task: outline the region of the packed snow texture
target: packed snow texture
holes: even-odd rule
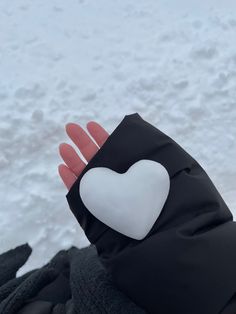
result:
[[[0,5],[0,198],[0,248],[1,252],[28,241],[33,248],[33,253],[22,272],[42,265],[59,250],[74,245],[82,247],[89,243],[69,209],[65,196],[67,192],[58,175],[57,167],[61,160],[58,154],[59,142],[69,142],[63,126],[69,122],[76,122],[85,127],[88,121],[94,120],[100,123],[111,133],[126,114],[137,112],[144,118],[172,137],[197,159],[210,176],[233,213],[236,213],[236,48],[236,1],[209,1],[205,3],[194,1],[147,0],[143,1],[129,0],[118,1],[102,0],[36,1],[26,0],[9,1],[1,0]]]

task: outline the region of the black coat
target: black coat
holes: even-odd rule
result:
[[[125,116],[101,148],[89,162],[66,196],[71,210],[84,230],[88,238],[96,247],[100,260],[110,275],[115,286],[121,290],[142,308],[150,313],[171,314],[201,314],[236,313],[234,297],[236,290],[236,225],[229,209],[207,174],[197,162],[173,140],[143,119],[138,113]],[[134,240],[110,228],[92,215],[83,203],[79,191],[80,180],[87,171],[94,167],[107,167],[119,173],[125,173],[130,166],[141,159],[149,159],[161,163],[168,171],[170,178],[170,192],[163,209],[151,230],[143,240]]]

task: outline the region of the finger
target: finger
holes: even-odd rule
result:
[[[74,174],[74,175],[79,176],[81,172],[84,168],[86,165],[81,159],[76,152],[74,148],[70,145],[66,143],[63,143],[59,145],[59,151],[61,156],[65,163],[68,167]]]
[[[94,121],[89,121],[87,124],[87,128],[89,132],[99,146],[100,148],[103,145],[109,136],[109,134],[101,125]]]
[[[62,164],[61,163],[58,167],[58,171],[61,178],[63,182],[67,188],[69,190],[72,186],[76,180],[76,176],[74,174],[66,165]]]
[[[68,123],[66,126],[66,131],[68,135],[80,150],[82,154],[88,162],[92,157],[93,157],[98,150],[99,149],[98,147],[91,138],[82,127],[74,123]]]

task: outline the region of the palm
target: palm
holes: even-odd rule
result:
[[[68,135],[75,144],[79,149],[84,157],[88,162],[95,154],[104,143],[107,139],[109,135],[107,131],[100,125],[93,121],[87,122],[87,128],[90,134],[95,141],[94,142],[84,129],[80,126],[78,124],[70,123],[66,125],[66,131]],[[62,158],[65,164],[61,164],[58,166],[58,170],[61,177],[68,190],[69,190],[86,165],[76,152],[74,148],[70,145],[66,143],[61,143],[59,146],[59,151]],[[96,146],[95,142],[98,144]]]

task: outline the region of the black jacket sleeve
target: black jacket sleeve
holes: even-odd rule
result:
[[[145,120],[137,112],[125,116],[101,148],[90,161],[71,188],[66,196],[71,210],[84,230],[91,243],[95,244],[100,260],[111,275],[115,285],[129,296],[137,304],[148,312],[166,314],[219,314],[232,297],[236,291],[236,226],[230,211],[209,177],[199,164],[173,140]],[[107,167],[119,173],[125,173],[129,167],[140,159],[147,159],[159,162],[167,169],[170,177],[170,191],[162,212],[145,238],[141,240],[135,240],[115,231],[94,217],[84,205],[80,196],[79,189],[80,180],[87,171],[94,167]]]

